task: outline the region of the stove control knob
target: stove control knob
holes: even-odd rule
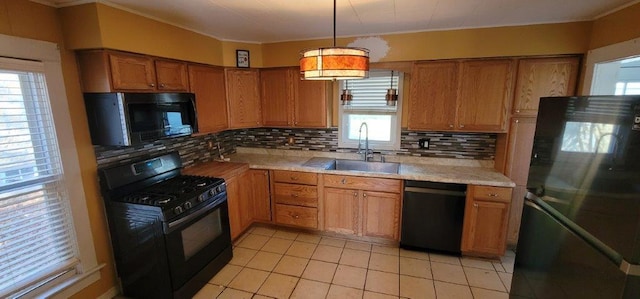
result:
[[[186,209],[190,209],[192,207],[192,203],[188,201],[184,203],[184,208]]]
[[[178,206],[174,208],[174,213],[177,215],[182,213],[183,212],[183,208],[180,206]]]
[[[222,186],[217,186],[215,189],[217,193],[219,193],[223,192]]]
[[[215,189],[211,189],[209,192],[210,195],[213,196],[216,194],[216,190]]]
[[[198,197],[198,201],[200,202],[203,202],[206,198],[206,194],[202,194]]]

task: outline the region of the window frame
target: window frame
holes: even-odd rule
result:
[[[100,270],[105,264],[98,264],[90,223],[84,188],[82,183],[82,176],[76,144],[74,137],[62,68],[62,63],[59,46],[54,43],[5,35],[0,34],[0,43],[4,45],[0,50],[0,57],[4,57],[25,60],[31,60],[41,62],[44,69],[45,78],[60,155],[64,178],[64,186],[68,195],[78,253],[79,264],[75,268],[75,273],[62,276],[47,282],[26,296],[59,297],[68,297],[74,294],[100,279]]]
[[[350,114],[379,115],[391,115],[391,121],[390,136],[391,141],[387,142],[383,141],[369,140],[369,148],[377,151],[384,150],[400,150],[401,146],[401,135],[402,113],[403,96],[404,92],[403,88],[404,82],[404,73],[399,71],[394,71],[394,76],[398,76],[398,84],[397,88],[398,98],[395,111],[390,111],[382,109],[351,108],[345,109],[340,100],[340,94],[344,88],[345,81],[340,81],[338,87],[338,94],[336,97],[338,104],[338,148],[350,148],[354,149],[358,148],[358,140],[353,140],[348,138],[349,124],[346,117]],[[371,70],[369,74],[376,73],[391,72],[391,70],[376,69],[378,70]],[[368,128],[370,133],[371,128]],[[364,131],[363,136],[364,139]]]

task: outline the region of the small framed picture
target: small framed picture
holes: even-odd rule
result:
[[[237,66],[237,67],[242,68],[249,68],[250,66],[250,60],[249,51],[247,50],[236,50]]]

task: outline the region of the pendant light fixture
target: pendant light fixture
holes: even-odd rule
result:
[[[364,48],[344,47],[336,47],[336,0],[333,0],[333,47],[306,50],[301,53],[300,66],[301,77],[305,80],[335,80],[358,79],[367,78],[369,70],[369,50]]]
[[[390,87],[387,91],[387,93],[385,97],[387,106],[396,106],[397,100],[398,100],[397,89],[394,89],[393,86],[394,71],[392,69],[391,74],[391,80]]]
[[[347,106],[350,105],[353,98],[353,96],[348,88],[348,80],[345,80],[345,89],[342,90],[341,98],[342,104],[343,105]]]

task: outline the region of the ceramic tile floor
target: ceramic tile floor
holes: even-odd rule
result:
[[[194,298],[419,298],[461,299],[466,298],[489,298],[494,299],[507,298],[513,269],[514,255],[510,250],[501,260],[486,260],[411,251],[368,243],[263,227],[253,227],[234,243],[234,259],[203,287]]]

